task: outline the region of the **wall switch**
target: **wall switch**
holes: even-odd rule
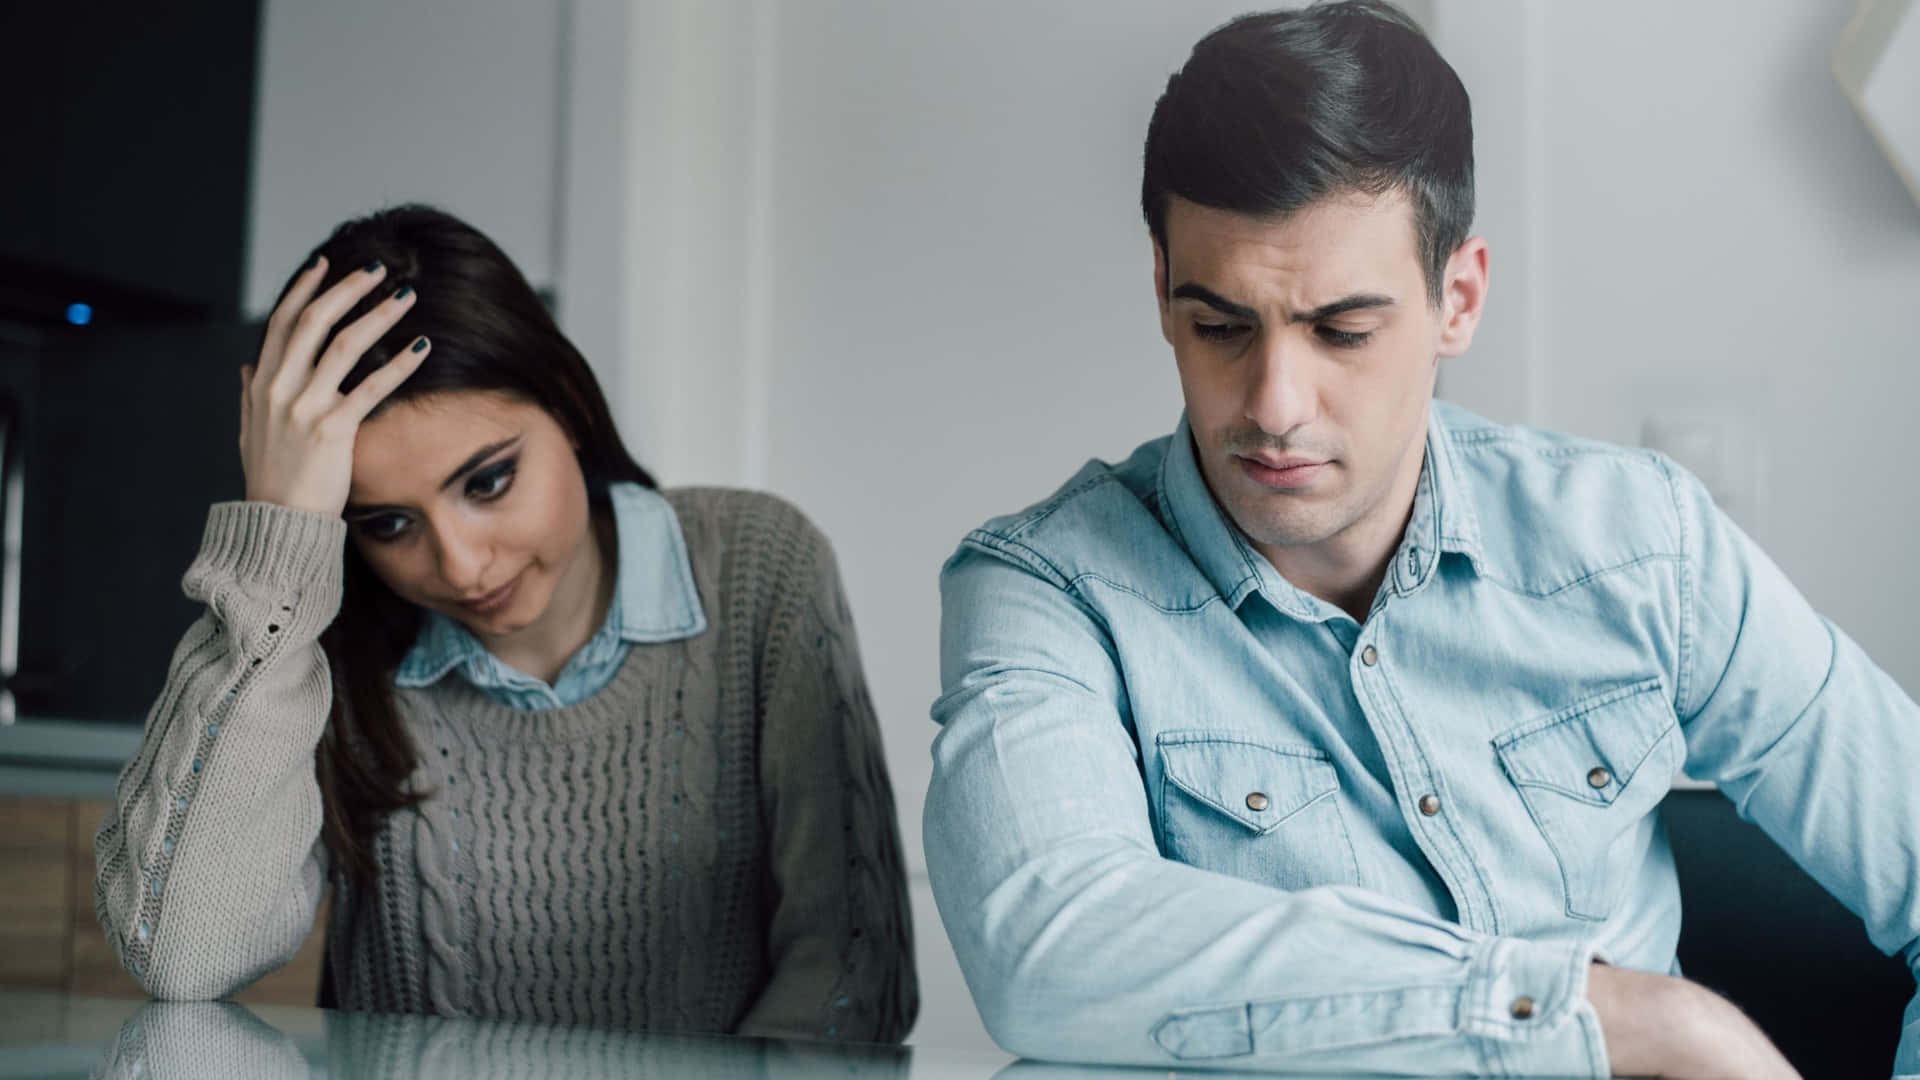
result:
[[[1747,420],[1728,411],[1705,410],[1658,413],[1647,418],[1642,428],[1641,445],[1667,455],[1698,478],[1720,508],[1750,535],[1757,535],[1762,524],[1764,498],[1760,444]]]

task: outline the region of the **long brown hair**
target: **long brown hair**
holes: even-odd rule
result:
[[[655,484],[620,440],[604,395],[585,359],[563,335],[539,297],[504,253],[481,233],[440,209],[406,204],[343,223],[314,252],[330,261],[323,288],[377,260],[388,267],[388,279],[336,325],[344,327],[403,285],[413,285],[419,297],[411,310],[360,359],[341,385],[345,393],[421,334],[431,338],[432,348],[419,368],[381,406],[453,391],[501,391],[543,408],[573,440],[595,510],[605,511],[610,483]],[[344,563],[344,593],[340,613],[320,638],[331,669],[334,703],[316,754],[315,772],[323,798],[323,835],[336,873],[351,885],[370,889],[377,883],[371,841],[385,814],[417,804],[425,795],[407,785],[420,753],[402,727],[393,699],[393,674],[420,632],[422,610],[394,594],[348,543]]]

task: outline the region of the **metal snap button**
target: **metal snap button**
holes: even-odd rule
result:
[[[1257,791],[1247,795],[1245,801],[1248,808],[1257,812],[1267,810],[1271,803],[1267,795]]]
[[[1599,789],[1608,786],[1612,781],[1613,777],[1609,770],[1603,767],[1594,767],[1587,775],[1587,781],[1592,788]]]

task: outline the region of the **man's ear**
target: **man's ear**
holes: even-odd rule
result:
[[[1448,260],[1441,298],[1441,322],[1437,353],[1441,357],[1455,357],[1467,351],[1485,307],[1489,285],[1489,248],[1484,236],[1468,238]]]
[[[1163,337],[1171,346],[1174,342],[1173,323],[1169,305],[1169,294],[1168,266],[1164,249],[1158,239],[1152,240],[1154,286]]]

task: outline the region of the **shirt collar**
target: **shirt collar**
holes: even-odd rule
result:
[[[1255,591],[1280,610],[1302,620],[1322,621],[1339,615],[1338,609],[1287,582],[1250,543],[1214,499],[1199,465],[1187,416],[1183,414],[1161,466],[1160,496],[1175,529],[1197,566],[1235,610]],[[1409,522],[1387,580],[1403,596],[1425,585],[1438,562],[1437,553],[1453,552],[1465,555],[1478,564],[1483,559],[1478,524],[1458,473],[1447,423],[1449,406],[1437,401],[1430,413],[1426,452]]]
[[[614,484],[610,490],[615,513],[619,552],[618,613],[620,638],[631,643],[656,643],[690,638],[703,632],[707,627],[681,525],[669,501],[657,491],[635,484]]]
[[[694,637],[707,629],[682,529],[670,503],[658,491],[635,484],[622,483],[610,486],[618,555],[616,589],[605,623],[585,648],[593,649],[612,639],[632,643],[658,643]],[[456,620],[434,611],[427,611],[418,638],[395,671],[396,686],[423,687],[438,681],[453,669],[484,654],[484,647]]]
[[[1430,550],[1463,554],[1477,567],[1484,565],[1486,557],[1481,542],[1481,531],[1467,477],[1460,469],[1454,441],[1454,423],[1465,413],[1449,402],[1435,400],[1431,406],[1427,447],[1427,461],[1423,468],[1422,489],[1427,495],[1433,524],[1429,533]]]

